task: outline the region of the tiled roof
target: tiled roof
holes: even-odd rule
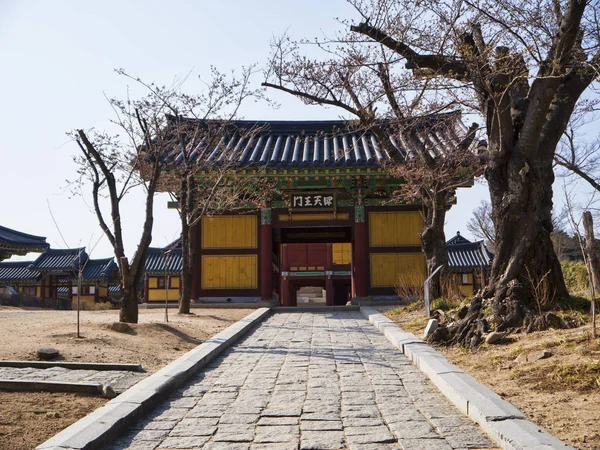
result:
[[[0,283],[27,281],[37,281],[40,277],[40,273],[29,269],[29,266],[33,263],[30,261],[18,261],[14,262],[0,262]]]
[[[106,258],[104,259],[99,259],[95,260],[89,259],[85,265],[83,272],[83,279],[88,280],[103,280],[111,277],[117,269],[117,265],[112,258]]]
[[[164,247],[164,250],[168,250],[172,248],[181,248],[182,244],[182,240],[181,236],[180,236],[172,242],[168,244]]]
[[[0,260],[8,258],[13,255],[24,255],[29,252],[42,252],[49,247],[45,237],[31,235],[0,226]]]
[[[382,165],[394,159],[396,155],[388,154],[382,144],[371,131],[353,127],[349,122],[340,120],[332,121],[237,121],[225,124],[224,122],[194,119],[185,119],[190,125],[190,129],[198,128],[206,130],[206,134],[210,136],[211,130],[220,129],[218,136],[223,135],[219,142],[206,136],[201,140],[191,156],[204,159],[207,163],[216,164],[229,159],[242,166],[293,167],[366,166]],[[419,118],[418,132],[422,142],[426,144],[433,156],[445,153],[446,147],[457,145],[466,137],[468,130],[460,119],[460,111]],[[403,160],[413,152],[398,134],[393,131],[391,122],[383,122],[381,127],[389,129],[389,145],[384,146],[397,152]],[[180,151],[176,148],[166,162],[178,163],[182,158]],[[176,119],[170,117],[171,124]]]
[[[43,272],[71,272],[79,270],[80,264],[83,264],[89,258],[84,248],[77,248],[75,249],[48,249],[33,262],[31,269]]]
[[[447,242],[448,261],[450,270],[473,269],[479,268],[490,269],[494,255],[488,250],[483,241],[472,242],[466,239],[459,233]]]
[[[180,274],[182,270],[182,250],[175,248],[170,250],[159,248],[149,247],[148,250],[145,266],[145,274],[154,274],[159,275],[167,273],[170,274]]]
[[[461,244],[468,243],[472,243],[461,235],[460,232],[456,232],[458,233],[446,242],[446,245]]]

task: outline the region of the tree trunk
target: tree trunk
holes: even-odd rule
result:
[[[600,256],[597,250],[596,245],[593,226],[593,219],[591,214],[589,211],[585,211],[583,215],[583,219],[585,234],[585,251],[587,255],[588,272],[590,279],[591,307],[592,323],[592,339],[596,339],[596,294],[600,287]]]
[[[430,205],[426,207],[424,221],[424,228],[421,239],[423,251],[425,255],[428,277],[440,266],[445,266],[430,282],[430,298],[435,299],[443,296],[441,280],[444,272],[447,272],[448,263],[446,243],[444,227],[447,203],[447,196],[445,192],[438,192],[431,197]]]
[[[189,314],[190,312],[191,297],[194,269],[194,244],[195,240],[193,235],[197,230],[197,228],[188,226],[187,221],[182,220],[182,272],[181,277],[182,289],[179,307],[179,314]]]
[[[559,299],[568,295],[559,261],[555,253],[550,236],[553,230],[552,217],[552,185],[554,178],[551,162],[541,159],[527,162],[516,150],[506,162],[491,161],[486,172],[493,209],[492,215],[496,231],[496,254],[494,259],[489,283],[484,292],[484,298],[493,298],[493,310],[494,320],[499,331],[524,325],[524,321],[533,314],[539,314],[555,305]]]
[[[589,211],[585,211],[583,215],[583,219],[585,234],[585,246],[591,277],[590,281],[593,285],[595,292],[600,292],[600,256],[595,241],[592,215]]]
[[[121,280],[121,284],[123,288],[121,306],[119,317],[119,322],[134,323],[138,323],[138,290],[135,281],[130,272],[128,260],[126,257],[122,257],[119,261]]]

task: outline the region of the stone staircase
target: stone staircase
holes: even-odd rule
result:
[[[297,295],[297,306],[318,305],[325,305],[326,301],[326,291],[320,287],[303,287],[298,290]]]

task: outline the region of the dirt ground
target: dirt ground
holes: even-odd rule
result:
[[[460,348],[438,348],[447,358],[516,406],[533,421],[568,444],[580,449],[600,449],[600,340],[593,342],[590,338],[590,326],[567,330],[552,330],[527,334],[517,334],[509,336],[496,345],[483,345],[476,353]],[[389,307],[385,313],[406,330],[421,338],[427,321],[423,311],[393,310]],[[514,361],[522,354],[538,355],[544,350],[551,352],[550,357],[530,362]]]
[[[249,309],[194,309],[192,315],[178,316],[175,309],[169,310],[169,323],[164,323],[164,309],[140,309],[139,323],[131,326],[132,332],[121,333],[110,330],[107,325],[118,321],[118,310],[96,311],[81,311],[80,321],[81,339],[76,336],[76,311],[36,310],[6,307],[0,307],[0,329],[2,333],[2,344],[0,348],[0,360],[36,360],[36,350],[41,347],[53,347],[60,351],[63,360],[86,362],[140,363],[146,372],[154,372],[253,311]],[[34,448],[52,436],[105,403],[105,399],[83,395],[52,393],[17,393],[0,391],[0,449],[22,450]]]

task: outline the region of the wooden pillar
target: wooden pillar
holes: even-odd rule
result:
[[[354,297],[363,297],[367,296],[368,289],[367,268],[367,242],[364,206],[355,206],[354,237],[353,261],[352,274],[354,289]]]
[[[326,306],[334,306],[334,294],[333,271],[333,251],[332,244],[328,242],[327,248],[326,273]]]
[[[201,266],[202,262],[201,247],[201,220],[195,227],[197,229],[193,232],[195,235],[195,239],[193,243],[192,243],[195,248],[193,274],[192,285],[191,298],[196,299],[200,297],[201,285]],[[181,279],[180,284],[181,286]]]
[[[287,244],[281,244],[281,260],[280,264],[281,278],[281,282],[280,303],[284,306],[291,306],[290,291],[289,268],[288,259]]]
[[[68,297],[70,300],[70,305],[72,309],[73,298],[72,285],[72,281],[70,277],[68,280],[68,284],[67,288],[68,292]]]
[[[272,265],[273,241],[272,237],[271,208],[262,208],[261,213],[260,240],[260,280],[261,300],[270,300],[272,297],[273,286]]]

